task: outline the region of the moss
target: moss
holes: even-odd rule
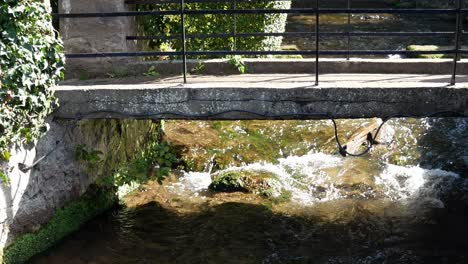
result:
[[[223,192],[246,192],[258,194],[263,196],[267,196],[269,192],[273,193],[273,189],[270,185],[269,180],[277,177],[269,173],[263,172],[239,171],[229,171],[227,172],[222,172],[215,175],[212,182],[209,187],[211,190]]]
[[[336,153],[336,144],[330,136],[334,129],[325,122],[311,121],[193,121],[186,122],[178,121],[167,121],[164,140],[181,148],[181,157],[184,162],[190,165],[190,169],[196,171],[205,171],[212,164],[211,170],[217,171],[232,167],[258,162],[277,163],[279,158],[292,155],[303,155],[307,153],[315,146],[320,146],[324,153]],[[340,121],[340,127],[344,124]]]
[[[90,190],[79,199],[62,208],[57,210],[48,224],[36,232],[23,235],[17,238],[5,249],[3,263],[5,264],[24,263],[33,256],[48,249],[70,233],[77,230],[86,222],[112,207],[116,203],[116,198],[113,191],[101,190],[103,189],[90,188]]]
[[[3,262],[0,255],[0,263],[23,263],[33,256],[47,249],[68,234],[80,228],[82,224],[108,209],[117,202],[116,186],[131,183],[135,178],[142,177],[145,181],[147,176],[155,176],[155,178],[160,179],[167,174],[167,170],[174,164],[175,156],[175,151],[166,144],[159,144],[162,124],[147,120],[80,120],[73,129],[73,137],[76,144],[75,149],[76,158],[97,180],[94,187],[92,187],[79,199],[60,209],[56,210],[49,222],[37,232],[22,235],[15,239],[4,251],[4,257]],[[148,168],[155,168],[154,163],[158,163],[158,169],[148,170]],[[113,180],[107,185],[107,179]],[[107,175],[114,175],[114,177],[104,177]]]
[[[407,48],[408,51],[438,51],[440,48],[438,46],[434,45],[409,45]],[[443,58],[446,56],[443,54],[420,54],[413,57],[417,58],[434,59],[438,59]]]
[[[215,176],[212,182],[209,187],[211,189],[216,191],[227,192],[234,192],[238,191],[247,192],[246,185],[244,181],[244,176],[242,173],[238,172],[224,172],[226,173],[221,173]]]
[[[275,197],[271,196],[267,198],[274,204],[278,204],[287,202],[291,201],[292,196],[292,192],[288,190],[282,189],[280,195]]]
[[[86,168],[90,169],[90,164],[92,173],[100,176],[107,175],[111,175],[124,164],[132,160],[136,156],[151,142],[159,141],[160,129],[161,125],[150,120],[85,120],[79,122],[74,136],[80,145],[75,146],[81,149],[80,153],[85,155],[78,155],[78,160],[82,161]]]
[[[266,198],[270,198],[273,197],[274,193],[274,189],[272,188],[269,188],[265,189],[258,193],[262,196]]]

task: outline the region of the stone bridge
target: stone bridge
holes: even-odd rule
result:
[[[455,116],[468,116],[468,76],[459,76],[457,85],[449,85],[450,75],[444,74],[445,69],[451,65],[451,61],[403,59],[395,61],[390,60],[362,59],[351,60],[325,59],[321,62],[322,72],[319,85],[315,85],[315,75],[309,73],[314,60],[275,60],[249,59],[244,62],[252,74],[234,74],[231,66],[222,60],[205,61],[205,74],[189,76],[185,85],[181,76],[174,74],[180,66],[176,63],[152,63],[154,69],[170,77],[133,77],[106,79],[95,79],[82,81],[70,80],[63,83],[55,89],[61,105],[55,113],[56,117],[70,119],[131,118],[140,119],[314,119],[339,118],[402,117]],[[460,72],[468,72],[467,62],[460,62]],[[149,65],[141,63],[130,67],[136,71]]]
[[[135,41],[138,34],[135,17],[139,15],[131,1],[116,1],[104,0],[92,1],[62,0],[58,8],[60,29],[68,56],[66,76],[71,79],[55,88],[61,105],[55,114],[56,117],[70,119],[122,118],[155,119],[169,118],[182,119],[309,119],[332,118],[399,117],[454,116],[467,116],[468,96],[467,82],[468,64],[465,59],[458,62],[454,70],[454,59],[344,59],[319,58],[319,52],[307,51],[317,57],[313,59],[243,59],[248,73],[241,76],[228,61],[220,59],[197,61],[181,61],[172,60],[148,61],[137,59],[148,54],[141,51],[141,43]],[[445,50],[450,54],[465,51],[459,46]],[[185,85],[180,75],[182,71],[191,75]],[[300,13],[302,5],[295,2],[292,6]],[[320,85],[315,85],[316,72],[320,73]],[[448,85],[453,82],[454,72],[458,75],[456,85]],[[318,29],[310,34],[316,34],[316,41],[320,41]],[[308,4],[308,15],[316,15]],[[92,79],[96,77],[113,77],[109,79]],[[450,15],[461,14],[452,9]],[[143,79],[143,75],[154,75]],[[444,32],[451,35],[456,32]],[[319,51],[331,53],[336,51]]]

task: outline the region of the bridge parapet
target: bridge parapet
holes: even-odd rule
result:
[[[315,76],[307,74],[249,74],[245,75],[213,76],[192,76],[189,83],[184,84],[181,76],[162,78],[155,81],[151,78],[133,78],[109,80],[93,80],[81,82],[67,82],[58,87],[56,92],[62,104],[55,114],[57,118],[74,119],[99,119],[103,118],[132,119],[195,119],[214,120],[263,119],[322,119],[335,118],[402,117],[455,116],[468,116],[468,77],[460,77],[461,82],[454,86],[447,86],[448,77],[444,75],[337,74],[323,75],[319,86],[315,86]]]

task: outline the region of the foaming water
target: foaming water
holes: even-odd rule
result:
[[[405,167],[387,164],[385,169],[376,179],[376,183],[383,186],[386,196],[394,200],[399,200],[403,199],[416,198],[423,196],[435,197],[440,194],[453,188],[453,184],[459,179],[459,174],[438,169],[427,170],[416,166],[409,167]]]
[[[339,199],[348,198],[351,192],[358,190],[362,198],[379,198],[394,201],[407,201],[413,199],[418,199],[422,197],[435,199],[445,192],[451,190],[460,177],[457,173],[445,171],[440,169],[424,169],[418,166],[401,166],[385,163],[368,166],[376,161],[364,160],[345,158],[334,155],[311,152],[303,156],[295,156],[279,159],[278,164],[264,163],[256,163],[238,167],[232,167],[217,173],[230,171],[257,172],[268,173],[275,176],[268,180],[274,191],[272,196],[279,196],[281,191],[289,191],[292,195],[292,201],[302,205],[311,205],[318,202],[325,202]],[[170,184],[168,188],[172,191],[180,193],[200,193],[208,190],[212,177],[211,173],[195,172],[188,172],[183,175],[178,182]],[[365,170],[360,170],[361,165]],[[372,170],[366,170],[370,167]]]

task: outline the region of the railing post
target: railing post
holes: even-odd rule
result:
[[[184,0],[180,0],[180,9],[181,23],[181,27],[182,33],[181,31],[182,41],[182,62],[183,80],[184,84],[187,83],[187,76],[186,78],[187,72],[186,52],[186,41],[185,22],[185,4]]]
[[[455,85],[456,83],[457,66],[457,62],[459,58],[460,48],[460,42],[461,32],[463,24],[462,10],[463,6],[463,0],[457,0],[457,14],[456,21],[455,42],[455,52],[453,60],[453,68],[452,77],[450,83],[451,85]]]
[[[349,11],[351,7],[351,0],[347,0],[348,17],[347,18],[347,58],[345,59],[350,60],[350,50],[351,32],[351,14]]]
[[[315,68],[316,72],[315,73],[316,77],[315,84],[317,87],[319,84],[319,0],[316,0],[316,8],[315,12],[316,16],[315,26],[315,42],[316,46],[315,55],[316,55]]]
[[[236,51],[237,49],[237,14],[234,14],[233,29],[233,42],[234,40],[233,46],[233,50]],[[233,2],[232,9],[234,9],[234,11],[237,7],[237,0],[234,0]]]

